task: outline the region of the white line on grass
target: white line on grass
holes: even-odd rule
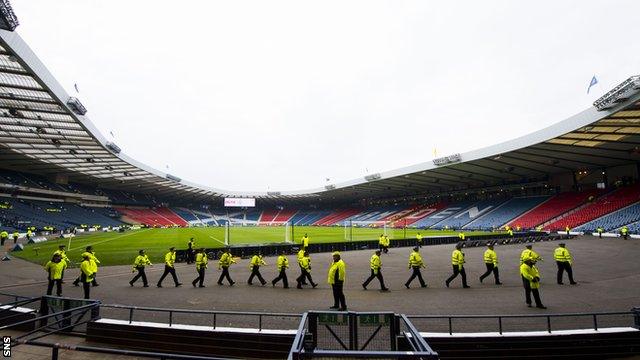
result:
[[[226,245],[224,242],[218,239],[211,235],[209,237],[218,242],[222,244],[222,245]]]
[[[136,234],[150,230],[151,229],[144,229],[140,231],[141,232],[136,231],[124,234],[111,238],[102,241],[96,242],[91,244],[92,246],[103,243],[107,242],[131,235]],[[68,251],[72,250],[73,249],[69,248]],[[81,238],[77,240],[83,240]]]

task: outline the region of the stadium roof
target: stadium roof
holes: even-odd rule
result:
[[[273,192],[227,191],[192,183],[143,164],[129,157],[101,134],[86,115],[86,110],[79,101],[68,94],[18,34],[0,29],[0,167],[50,176],[67,176],[69,181],[134,192],[156,192],[168,198],[178,198],[184,201],[212,202],[223,197],[255,197],[269,202],[377,198],[443,193],[529,182],[542,181],[550,174],[596,169],[637,162],[640,158],[640,76],[632,77],[594,103],[593,107],[551,126],[525,136],[488,147],[365,177],[310,190]]]

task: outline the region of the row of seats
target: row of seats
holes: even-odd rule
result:
[[[594,189],[581,192],[565,192],[552,197],[547,201],[542,203],[538,206],[518,217],[512,220],[509,224],[510,227],[515,228],[520,227],[524,229],[533,229],[547,221],[552,219],[580,206],[586,202],[594,199],[602,194],[603,190]]]
[[[592,232],[601,227],[607,232],[621,228],[624,225],[640,221],[640,203],[635,203],[635,204],[611,213],[597,219],[593,220],[575,228],[578,231],[583,231]]]
[[[508,223],[510,220],[531,209],[548,199],[548,196],[537,196],[535,197],[525,197],[513,198],[499,206],[485,215],[467,224],[464,228],[467,229],[484,229],[499,228]]]
[[[132,222],[142,224],[149,226],[185,226],[189,224],[186,221],[167,208],[157,208],[153,209],[143,208],[117,208],[117,210],[123,214],[123,216]]]
[[[595,200],[584,207],[557,220],[544,228],[551,230],[562,230],[567,226],[572,228],[598,218],[636,202],[640,201],[640,188],[637,184],[632,186],[625,187],[615,190]]]

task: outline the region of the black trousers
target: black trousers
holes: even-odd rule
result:
[[[305,285],[307,285],[306,277],[305,276],[302,280],[302,284]],[[304,270],[302,266],[302,265],[299,264],[301,272],[301,275],[304,271]]]
[[[175,270],[176,269],[165,264],[164,272],[163,273],[157,284],[159,286],[161,286],[163,281],[168,274],[171,274],[173,279],[176,286],[179,284],[177,276]]]
[[[494,274],[495,282],[496,284],[500,283],[499,276],[499,271],[497,266],[496,266],[492,263],[485,263],[487,270],[484,274],[480,276],[480,280],[481,282],[492,273]]]
[[[205,277],[205,268],[203,267],[197,269],[198,277],[192,281],[192,283],[195,287],[196,283],[200,283],[198,285],[201,287],[205,286],[203,285]]]
[[[298,287],[302,287],[301,286],[304,282],[305,279],[308,279],[310,284],[314,285],[311,275],[307,270],[303,269],[301,274],[296,280],[298,284]]]
[[[142,278],[143,284],[144,286],[148,286],[148,282],[145,271],[145,267],[137,267],[138,274],[135,275],[130,282],[130,284],[131,284],[135,283],[138,279]]]
[[[379,245],[379,247],[380,251],[384,253],[388,253],[389,249],[388,251],[388,246],[384,245]]]
[[[47,293],[45,294],[50,295],[52,295],[52,291],[55,283],[56,289],[56,295],[58,296],[62,296],[62,280],[60,279],[49,279],[48,282]]]
[[[334,307],[338,307],[340,309],[347,309],[345,296],[343,290],[343,283],[338,283],[340,284],[335,283],[337,284],[332,284],[332,288],[334,300]]]
[[[222,272],[219,278],[218,283],[218,284],[222,285],[224,277],[225,278],[226,278],[230,285],[234,284],[234,282],[230,277],[229,271],[229,267],[222,266]]]
[[[257,277],[263,286],[266,282],[260,273],[259,268],[259,266],[255,265],[252,268],[250,276],[248,280],[248,284],[251,285],[254,277]]]
[[[3,237],[1,238],[0,239],[0,246],[4,246],[5,242],[7,239],[8,238]]]
[[[288,279],[286,273],[286,269],[283,267],[280,271],[278,277],[272,280],[272,284],[274,285],[280,281],[281,279],[283,282],[284,288],[288,288]]]
[[[14,246],[17,242],[18,238],[16,237],[14,237],[13,241],[14,239]]]
[[[371,275],[367,278],[363,284],[365,288],[374,278],[378,278],[381,288],[382,289],[386,289],[384,282],[383,276],[380,269],[379,268],[377,272],[372,269],[371,270]]]
[[[536,306],[543,306],[540,297],[538,288],[534,289],[531,288],[529,280],[528,280],[523,277],[523,282],[525,293],[525,300],[526,304],[531,305],[531,295],[532,293],[536,304]]]
[[[421,272],[421,268],[418,266],[413,266],[412,269],[412,274],[405,284],[407,286],[409,286],[413,280],[417,277],[422,287],[426,286],[425,280],[424,282]]]
[[[82,273],[80,278],[82,283],[84,294],[84,299],[89,299],[90,297],[90,286],[91,282],[88,282],[87,279],[86,275],[83,273]]]
[[[463,265],[462,267],[461,267],[457,265],[452,265],[453,273],[446,281],[447,284],[451,283],[460,273],[460,276],[461,274],[463,287],[464,287],[468,286],[466,280],[466,273]]]
[[[557,267],[558,267],[557,276],[557,282],[558,284],[562,284],[563,280],[563,274],[566,270],[570,283],[574,283],[575,282],[573,278],[572,269],[572,268],[569,262],[564,262],[556,261]]]
[[[193,249],[188,249],[186,253],[186,260],[187,264],[191,264],[195,262],[194,252]]]

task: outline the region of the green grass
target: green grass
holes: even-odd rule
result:
[[[212,228],[180,228],[132,230],[124,233],[93,233],[80,235],[71,239],[71,244],[67,251],[67,255],[72,261],[77,262],[81,260],[80,255],[88,245],[93,245],[96,255],[101,262],[101,266],[131,264],[140,249],[145,249],[153,263],[162,263],[164,255],[169,247],[173,246],[179,249],[186,249],[189,238],[193,237],[196,242],[196,247],[219,248],[224,247],[225,229],[220,227]],[[295,242],[299,243],[302,236],[307,233],[310,238],[311,243],[328,242],[354,241],[377,240],[383,230],[372,228],[353,228],[348,230],[345,239],[345,228],[338,227],[295,226],[294,231]],[[270,227],[231,227],[230,232],[230,245],[236,245],[247,244],[252,245],[284,242],[285,234],[285,226],[272,226]],[[24,251],[11,253],[15,256],[41,265],[47,262],[60,243],[68,246],[69,239],[53,239],[46,242],[26,245]],[[423,236],[439,236],[456,235],[457,231],[420,230]],[[405,229],[387,229],[387,233],[390,239],[399,239],[405,237]],[[419,230],[413,229],[406,229],[406,238],[414,238]],[[480,234],[488,232],[475,232],[465,231],[466,234]]]

